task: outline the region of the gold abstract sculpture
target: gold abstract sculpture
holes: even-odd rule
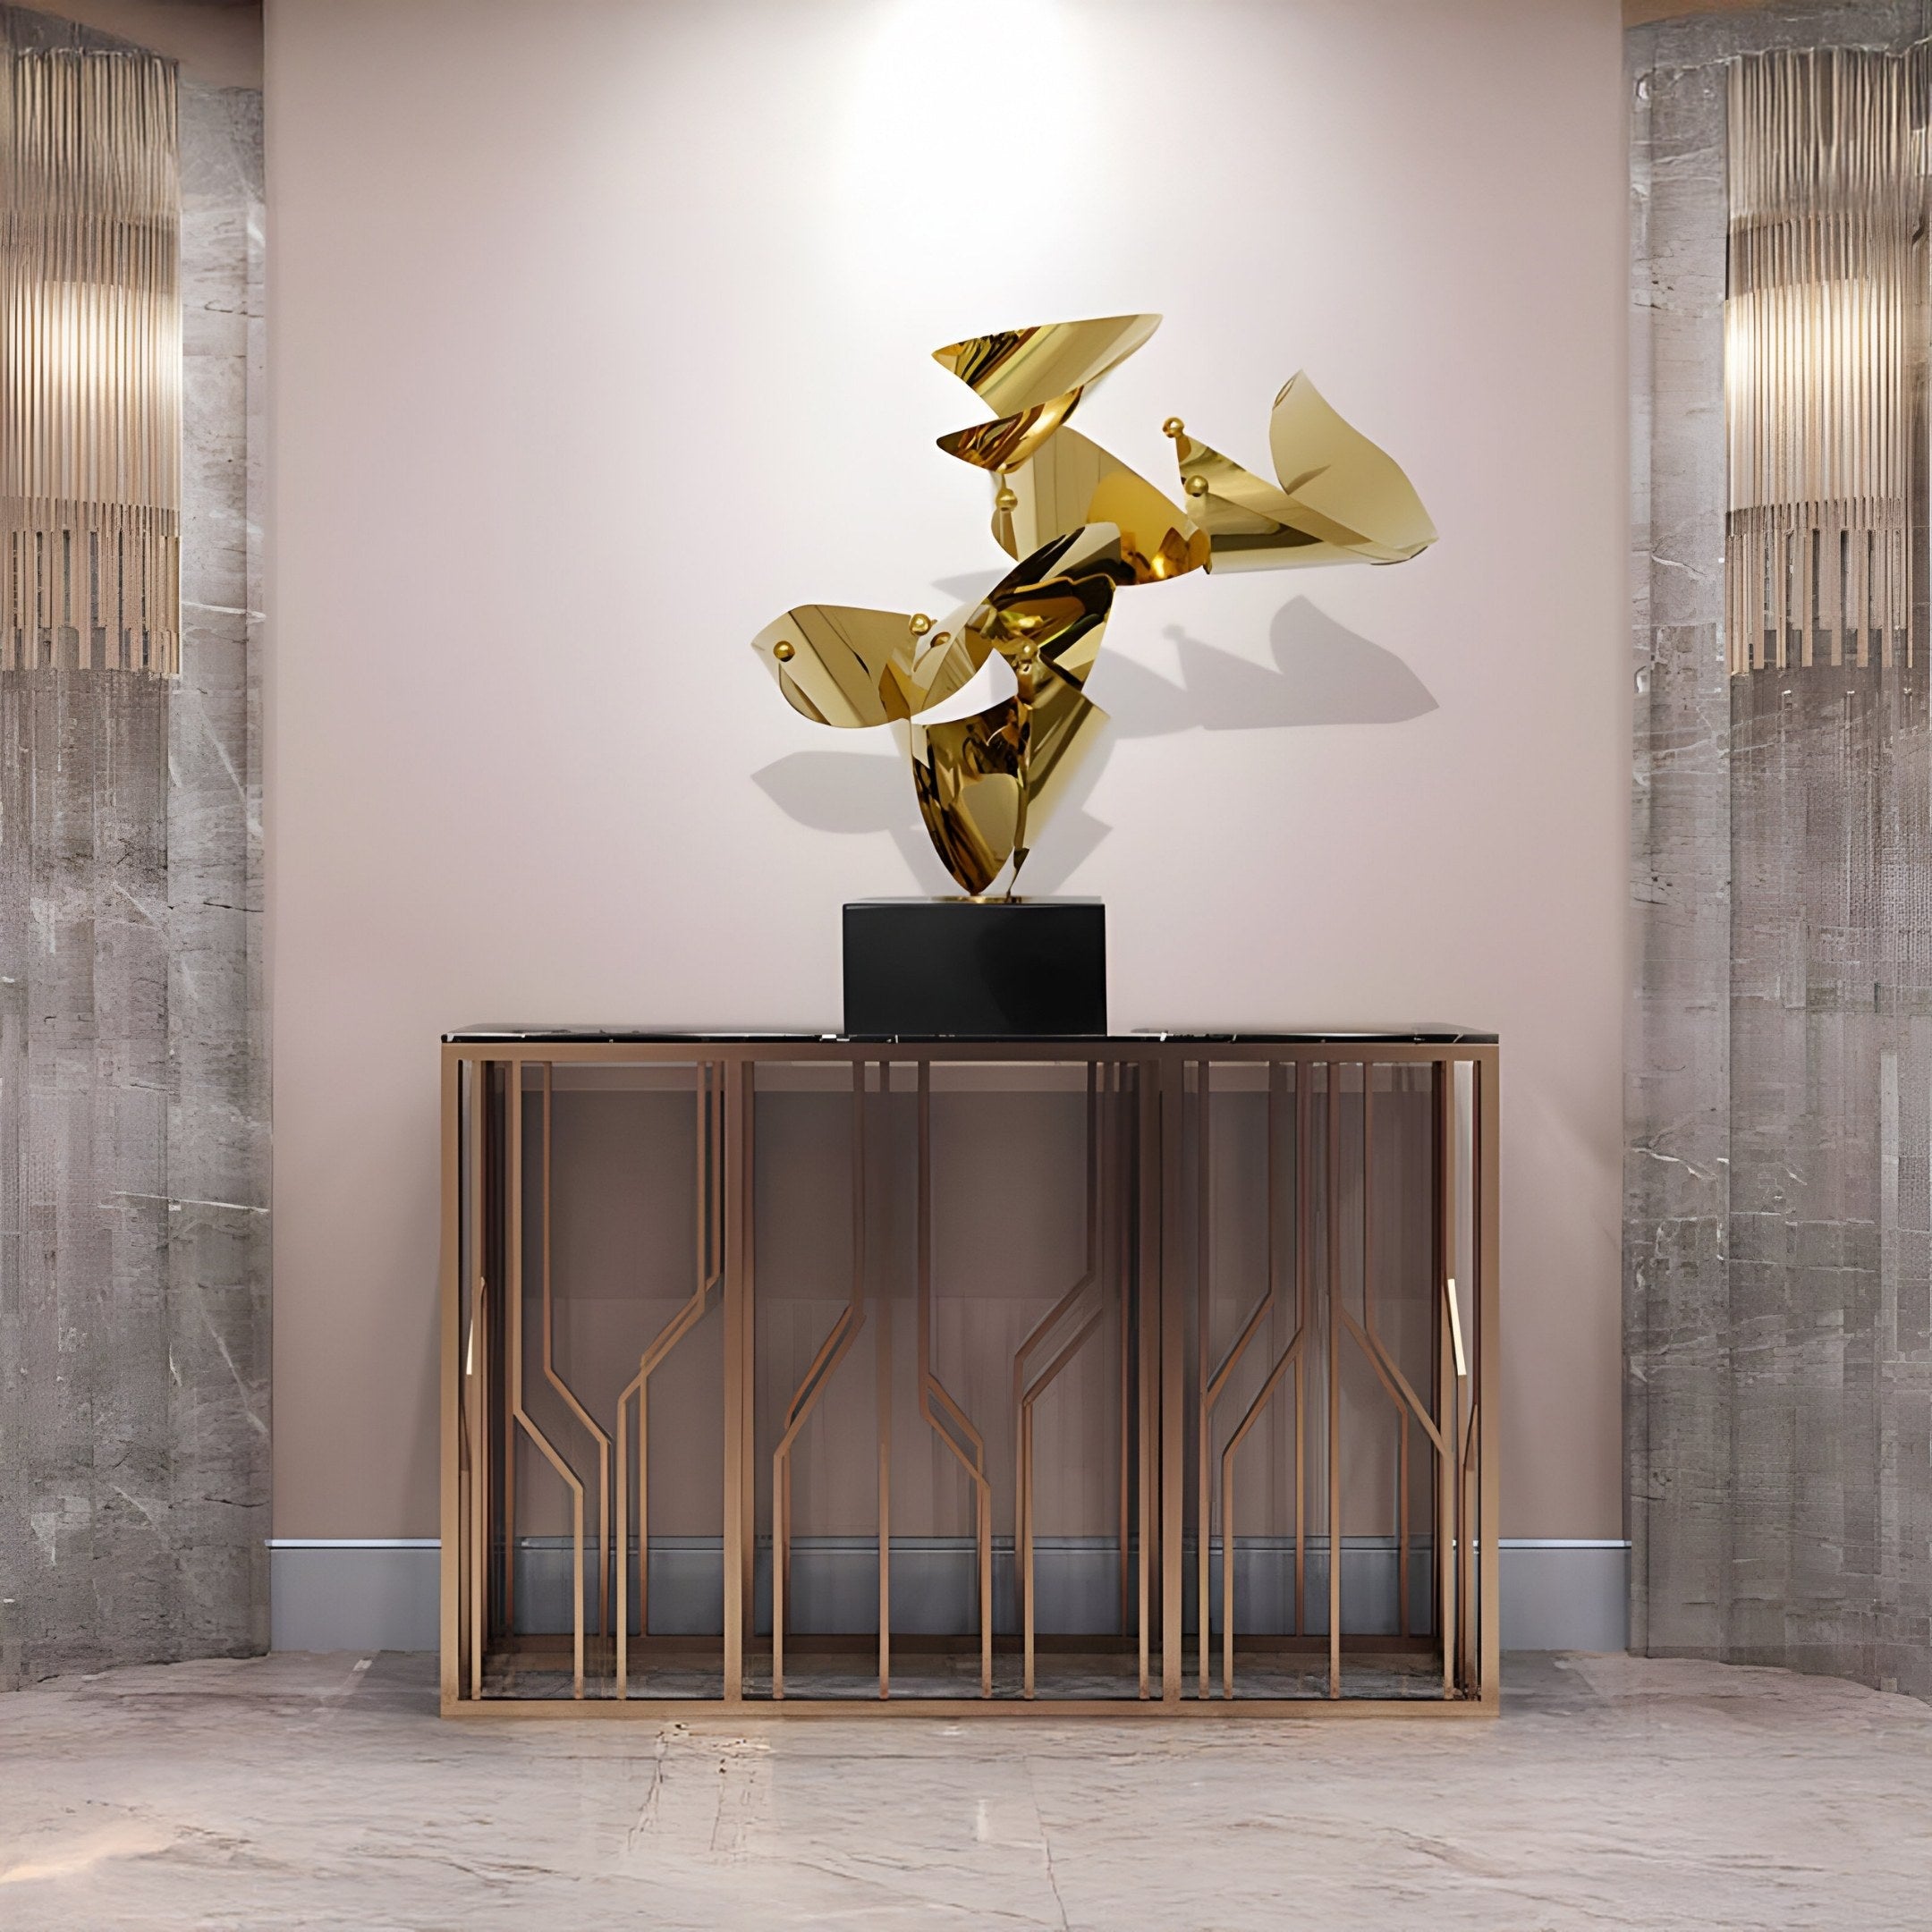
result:
[[[940,859],[968,896],[983,897],[1010,863],[1008,894],[1067,780],[1106,716],[1084,692],[1117,591],[1196,571],[1407,561],[1435,540],[1436,530],[1400,466],[1333,411],[1304,374],[1296,374],[1275,399],[1269,442],[1277,483],[1269,483],[1189,436],[1178,417],[1163,425],[1174,444],[1186,509],[1066,423],[1085,392],[1150,338],[1161,318],[1140,314],[1040,326],[967,339],[934,353],[996,412],[994,419],[939,437],[942,450],[991,474],[995,487],[992,535],[1017,565],[987,594],[936,623],[926,614],[809,605],[787,611],[753,640],[791,705],[816,722],[843,728],[897,726],[909,751],[921,817]],[[922,723],[921,718],[965,687],[996,652],[1013,672],[1013,694],[969,717]]]

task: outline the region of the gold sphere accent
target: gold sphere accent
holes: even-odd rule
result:
[[[1019,499],[1015,492],[1008,487],[1002,487],[996,494],[995,500],[996,507],[1002,512],[1010,512],[1018,506]]]
[[[932,621],[927,614],[920,613],[912,614],[909,621],[909,629],[913,636],[922,636],[931,629]]]
[[[794,647],[790,641],[779,640],[773,648],[773,656],[781,663],[791,661],[795,654]]]
[[[1182,419],[1177,416],[1170,416],[1163,421],[1162,428],[1163,433],[1171,438],[1178,438],[1184,431],[1184,424]]]
[[[1186,492],[1190,496],[1198,497],[1205,496],[1208,489],[1208,479],[1202,475],[1195,474],[1188,477],[1185,485]]]

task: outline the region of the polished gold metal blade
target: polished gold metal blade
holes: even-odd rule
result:
[[[969,338],[932,352],[935,360],[968,385],[998,416],[1006,417],[1076,394],[1140,348],[1160,325],[1160,316],[1142,314],[1037,326]]]
[[[996,472],[1006,472],[1030,460],[1061,428],[1081,394],[1075,390],[1029,409],[938,437],[939,449],[975,466]]]
[[[1086,389],[1145,343],[1158,326],[1158,316],[1139,315],[1038,326],[968,339],[935,352],[935,359],[974,389],[996,412],[996,419],[941,436],[938,447],[959,459],[1002,475],[1013,470],[1037,455],[1066,421]]]
[[[952,877],[970,896],[983,896],[1017,852],[1037,840],[1072,774],[1106,723],[1106,715],[1071,683],[1047,677],[1030,706],[1012,698],[968,718],[905,727],[919,810],[935,849]]]
[[[1190,514],[1208,534],[1213,569],[1271,568],[1406,561],[1435,541],[1436,533],[1411,483],[1393,460],[1333,411],[1305,376],[1299,374],[1278,394],[1271,419],[1271,446],[1282,486],[1269,483],[1188,434],[1177,420],[1170,426]]]
[[[966,894],[976,898],[987,891],[1011,859],[1019,830],[1021,797],[1020,709],[1017,699],[1011,699],[968,718],[908,725],[908,747],[920,814],[938,858]]]
[[[1011,556],[1027,556],[1052,540],[1089,526],[1110,525],[1119,531],[1118,554],[1136,584],[1164,580],[1207,565],[1209,554],[1208,536],[1157,487],[1097,444],[1070,428],[1064,428],[1000,483],[992,528],[995,538]]]
[[[1410,479],[1392,457],[1335,411],[1304,372],[1299,372],[1282,388],[1272,407],[1269,436],[1272,458],[1283,488],[1307,511],[1361,533],[1357,553],[1377,562],[1407,561],[1435,542],[1438,534]]]
[[[1072,682],[1055,680],[1043,684],[1030,708],[1024,790],[1025,809],[1024,837],[1026,844],[1034,844],[1065,793],[1067,784],[1102,734],[1109,716]]]
[[[813,721],[847,729],[866,728],[910,718],[954,695],[976,674],[993,647],[991,640],[967,630],[973,606],[962,606],[936,629],[924,614],[843,606],[809,606],[792,609],[757,635],[751,647],[777,679],[781,691],[793,708]]]
[[[1037,664],[1042,675],[1055,675],[1079,689],[1091,670],[1113,603],[1117,582],[1103,568],[1090,567],[1078,574],[1055,575],[1041,582],[1006,582],[995,588],[969,619],[969,628],[1020,674]]]

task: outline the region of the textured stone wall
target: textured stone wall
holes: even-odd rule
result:
[[[105,1662],[257,1651],[267,1643],[268,1116],[261,937],[258,525],[263,230],[259,93],[181,85],[184,391],[182,676],[171,685],[118,672],[0,672],[0,1683]],[[86,30],[14,13],[17,31],[82,37]]]
[[[1784,7],[1641,29],[1631,32],[1633,666],[1637,690],[1632,841],[1635,984],[1628,1048],[1626,1201],[1627,1470],[1636,1649],[1794,1665],[1932,1695],[1932,1338],[1928,1252],[1932,1202],[1932,754],[1923,642],[1917,668],[1726,674],[1723,623],[1726,64],[1739,54],[1782,45],[1902,48],[1932,31],[1932,6],[1911,4]]]

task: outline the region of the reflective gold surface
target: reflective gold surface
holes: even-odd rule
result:
[[[1270,418],[1270,453],[1281,487],[1269,484],[1187,433],[1183,425],[1171,418],[1177,462],[1191,514],[1208,533],[1214,567],[1234,569],[1407,561],[1436,540],[1436,531],[1411,484],[1395,462],[1334,411],[1305,374],[1297,373],[1277,395]]]
[[[1076,430],[1064,429],[1007,479],[1004,497],[996,496],[992,534],[1009,555],[1022,557],[1050,540],[1089,525],[1108,524],[1120,531],[1121,555],[1132,573],[1127,580],[1139,584],[1165,580],[1208,564],[1209,538],[1184,513],[1153,485]]]
[[[1400,466],[1331,409],[1304,374],[1293,377],[1275,399],[1269,441],[1278,487],[1188,435],[1178,416],[1161,426],[1175,444],[1185,508],[1066,422],[1086,391],[1150,338],[1161,318],[1140,314],[1033,326],[965,339],[934,353],[996,412],[994,419],[942,436],[941,449],[993,475],[993,536],[1018,566],[979,604],[962,606],[936,625],[924,614],[816,605],[790,609],[753,640],[788,701],[809,719],[843,729],[902,725],[922,818],[939,858],[967,894],[983,896],[1009,868],[1007,895],[1079,758],[1097,738],[1106,715],[1083,695],[1118,589],[1165,581],[1194,571],[1405,561],[1436,540],[1436,530]],[[1013,694],[967,717],[922,724],[921,716],[961,691],[996,653],[1013,671]]]

